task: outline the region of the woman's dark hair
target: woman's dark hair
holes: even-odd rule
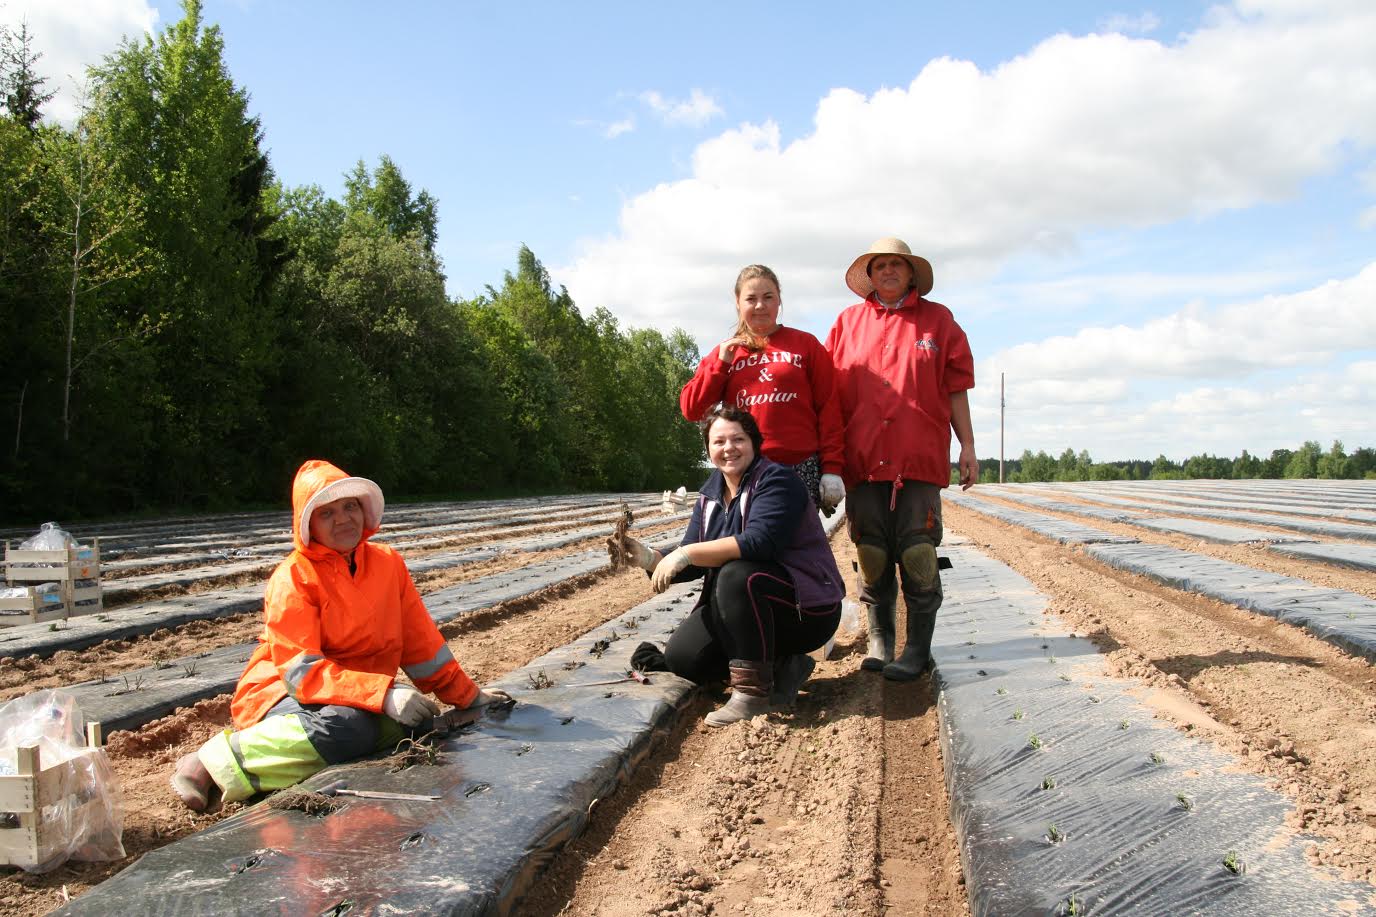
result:
[[[762,436],[756,420],[748,410],[733,405],[717,404],[706,413],[700,424],[705,450],[708,446],[709,434],[713,423],[719,419],[737,423],[741,426],[751,441],[756,457],[760,454],[762,443]]]

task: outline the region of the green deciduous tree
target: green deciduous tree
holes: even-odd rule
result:
[[[1333,479],[1356,477],[1349,470],[1349,460],[1342,443],[1335,440],[1330,450],[1318,458],[1317,465],[1317,474],[1318,478]]]
[[[125,294],[122,305],[127,320],[141,319],[147,326],[158,378],[135,396],[156,412],[158,454],[150,457],[162,496],[179,504],[235,499],[253,479],[255,447],[263,434],[263,378],[271,353],[274,330],[264,301],[281,245],[268,232],[271,217],[264,207],[263,191],[270,177],[257,120],[247,113],[247,93],[235,85],[225,65],[219,28],[202,24],[199,0],[184,0],[183,18],[156,36],[127,42],[96,69],[91,134],[117,180],[140,195],[145,213],[136,243],[150,253],[149,266]]]
[[[1319,443],[1315,441],[1306,441],[1299,450],[1293,453],[1285,467],[1283,477],[1291,479],[1317,478],[1319,457],[1323,454]]]

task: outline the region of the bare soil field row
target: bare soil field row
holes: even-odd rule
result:
[[[1376,577],[1367,572],[1285,557],[1269,550],[1262,544],[1225,545],[1209,541],[1096,518],[1089,518],[1000,498],[998,492],[978,491],[979,497],[1013,509],[1028,510],[1069,521],[1087,524],[1103,531],[1135,538],[1144,543],[1160,544],[1282,575],[1303,579],[1315,585],[1353,592],[1376,600]],[[1053,495],[1063,502],[1097,507],[1080,495],[1057,492]],[[1184,508],[1169,508],[1172,515],[1195,518]]]
[[[1241,767],[1263,776],[1295,802],[1291,826],[1325,839],[1311,852],[1315,862],[1337,868],[1346,877],[1376,883],[1376,673],[1371,666],[1292,626],[1213,600],[1173,590],[1095,562],[1080,552],[949,503],[945,510],[947,526],[969,537],[975,546],[1030,580],[1049,600],[1049,610],[1100,647],[1116,674],[1141,680],[1146,686],[1145,700],[1167,720],[1237,756]],[[1321,582],[1320,572],[1341,583],[1362,575],[1301,564],[1271,569]],[[1241,563],[1251,562],[1249,550],[1191,543],[1182,546],[1203,554],[1206,547]]]

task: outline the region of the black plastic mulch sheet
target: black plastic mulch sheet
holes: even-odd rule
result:
[[[1286,535],[1274,531],[1248,528],[1193,519],[1174,517],[1155,517],[1128,520],[1130,524],[1156,531],[1186,535],[1221,544],[1240,544],[1264,542],[1280,543],[1311,542],[1312,538],[1295,535]]]
[[[68,619],[56,629],[47,624],[29,624],[0,628],[0,656],[31,656],[46,657],[62,649],[75,650],[90,647],[107,640],[127,639],[165,628],[174,628],[190,622],[253,612],[262,610],[264,583],[133,606],[127,606]]]
[[[1267,548],[1276,553],[1307,560],[1315,560],[1329,564],[1367,571],[1376,571],[1376,546],[1341,543],[1313,543],[1303,544],[1272,545]]]
[[[1086,547],[1086,554],[1116,568],[1140,574],[1171,587],[1212,597],[1280,620],[1305,629],[1324,640],[1371,661],[1376,661],[1376,601],[1356,593],[1317,586],[1306,581],[1160,545],[1095,545]]]
[[[1014,509],[980,499],[970,494],[964,494],[951,490],[944,493],[944,499],[991,517],[1023,527],[1063,544],[1122,543],[1135,543],[1136,539],[1104,532],[1100,530],[1041,514]]]
[[[341,810],[319,817],[257,805],[202,832],[146,855],[136,864],[55,913],[66,914],[508,914],[548,860],[585,826],[591,806],[614,791],[672,722],[693,689],[690,683],[667,673],[654,673],[648,686],[629,679],[609,685],[573,686],[624,677],[632,650],[643,639],[661,643],[693,605],[692,595],[680,587],[491,684],[518,697],[516,708],[441,742],[441,766],[418,766],[390,775],[386,763],[373,761],[330,768],[301,785],[309,790],[343,778],[351,789],[441,795],[433,802],[341,798]],[[554,687],[535,688],[547,678]]]
[[[1372,886],[1346,882],[1307,863],[1302,849],[1311,838],[1290,835],[1283,822],[1291,804],[1257,777],[1237,771],[1235,759],[1152,719],[1154,712],[1133,698],[1141,683],[1106,676],[1103,658],[1088,640],[1068,635],[1055,619],[1044,616],[1045,598],[1018,574],[969,548],[949,548],[955,568],[943,574],[946,597],[939,619],[934,649],[943,752],[952,818],[958,835],[973,915],[1128,914],[1268,915],[1372,912]]]
[[[1303,518],[1266,513],[1217,509],[1206,507],[1191,507],[1186,511],[1192,516],[1270,526],[1288,531],[1302,532],[1330,537],[1365,541],[1376,540],[1376,526]],[[1167,508],[1161,504],[1146,503],[1135,499],[1116,499],[1083,488],[1070,491],[1086,499],[1123,506],[1129,506],[1161,512]],[[1183,508],[1176,506],[1174,511],[1185,512]],[[1152,499],[1152,495],[1142,495],[1148,500]]]
[[[1016,486],[998,485],[983,489],[983,494],[1022,503],[1044,509],[1070,514],[1079,515],[1111,522],[1132,523],[1144,515],[1142,511],[1123,509],[1113,509],[1090,505],[1071,503],[1020,490]]]
[[[1169,493],[1158,490],[1140,495],[1145,499],[1181,507],[1191,507],[1255,511],[1324,518],[1339,516],[1361,522],[1376,522],[1376,513],[1332,501],[1320,505],[1270,500],[1269,496],[1225,495],[1212,495],[1190,491]]]

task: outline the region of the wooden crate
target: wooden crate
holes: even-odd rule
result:
[[[52,550],[19,550],[5,544],[5,577],[8,584],[44,583],[55,582],[60,585],[59,608],[54,610],[52,600],[31,590],[28,598],[0,599],[0,612],[28,611],[28,616],[13,613],[0,615],[0,623],[26,623],[53,620],[100,612],[103,608],[103,594],[100,583],[99,537],[91,545]]]
[[[24,587],[25,595],[16,597],[0,597],[0,626],[64,620],[68,618],[68,608],[64,595],[60,592],[39,593],[34,586]]]
[[[71,797],[77,797],[71,823],[79,825],[92,824],[105,818],[104,801],[99,794],[89,794],[90,788],[86,783],[89,770],[79,756],[43,768],[37,746],[26,746],[13,750],[15,775],[0,775],[0,864],[29,868],[50,860],[67,848],[69,839],[62,834],[62,826],[54,822],[45,823],[42,818],[43,809]],[[93,721],[86,728],[87,747],[82,750],[83,755],[103,755],[101,725]]]

